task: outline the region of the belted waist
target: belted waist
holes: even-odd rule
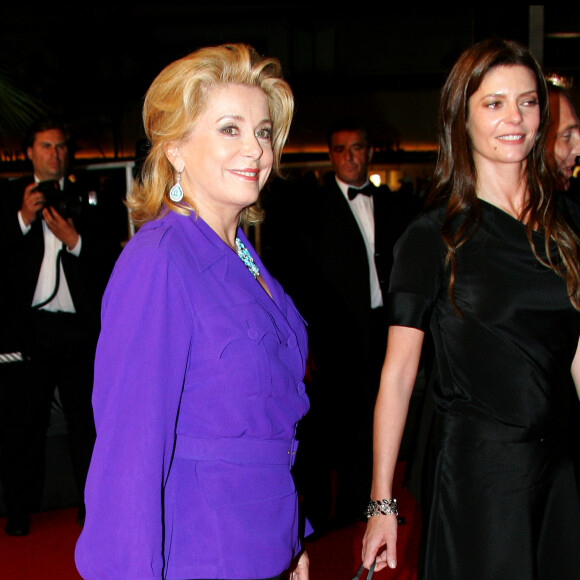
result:
[[[294,464],[298,443],[297,439],[283,440],[268,440],[244,438],[225,438],[215,439],[191,437],[178,434],[175,449],[175,456],[183,458],[202,461],[213,460],[219,460],[236,464],[288,465],[290,469]]]
[[[541,441],[545,439],[550,439],[562,433],[563,429],[555,426],[541,430],[488,422],[461,415],[448,414],[442,418],[442,430],[446,434],[477,439],[509,443],[522,442]]]

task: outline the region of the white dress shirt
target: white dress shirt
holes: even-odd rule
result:
[[[348,196],[348,189],[350,186],[336,177],[336,181],[346,200],[356,220],[362,235],[366,248],[369,267],[371,296],[371,308],[376,308],[383,305],[383,299],[378,276],[374,259],[375,249],[375,230],[373,200],[371,196],[359,194],[351,201]]]
[[[42,224],[44,240],[44,255],[32,303],[33,307],[47,300],[53,292],[56,284],[56,266],[57,256],[63,244],[48,228],[43,219]],[[74,305],[67,282],[62,262],[59,262],[60,276],[58,291],[52,300],[40,309],[54,312],[64,312],[75,313]],[[71,250],[65,247],[66,251],[76,256],[80,255],[82,241],[80,235],[75,247]],[[32,226],[25,224],[19,211],[18,218],[23,235],[27,235]],[[64,186],[64,177],[60,182],[61,190]]]

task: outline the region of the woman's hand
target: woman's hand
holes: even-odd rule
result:
[[[365,569],[369,569],[376,557],[376,564],[375,571],[379,571],[386,567],[395,568],[397,564],[396,546],[397,538],[397,516],[393,515],[377,515],[369,518],[362,545],[362,559]]]
[[[294,569],[290,573],[289,580],[309,580],[309,559],[307,554],[304,550],[301,554],[295,565]]]

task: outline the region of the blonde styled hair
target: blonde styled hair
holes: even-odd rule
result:
[[[196,208],[182,202],[176,203],[170,200],[169,192],[176,179],[176,172],[165,153],[166,145],[186,139],[206,105],[206,101],[213,88],[220,85],[237,84],[260,88],[266,95],[273,128],[272,143],[274,158],[273,172],[279,174],[281,154],[289,132],[294,109],[293,94],[287,82],[282,77],[281,65],[277,59],[262,57],[250,46],[243,44],[230,44],[213,47],[202,48],[170,64],[155,78],[146,95],[142,114],[144,127],[150,146],[139,177],[135,181],[127,200],[133,222],[138,226],[158,217],[168,209],[187,215]],[[254,205],[243,210],[241,220],[244,224],[258,222],[262,214]]]

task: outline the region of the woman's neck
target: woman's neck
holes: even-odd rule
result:
[[[476,191],[479,198],[499,208],[517,219],[522,219],[524,207],[527,200],[528,193],[525,175],[525,165],[513,167],[517,164],[495,164],[491,166],[477,167],[477,178]]]
[[[209,207],[203,204],[199,204],[196,199],[194,203],[197,215],[203,219],[209,226],[232,250],[236,251],[235,239],[236,239],[239,223],[240,213],[233,211],[224,211],[217,208]]]

